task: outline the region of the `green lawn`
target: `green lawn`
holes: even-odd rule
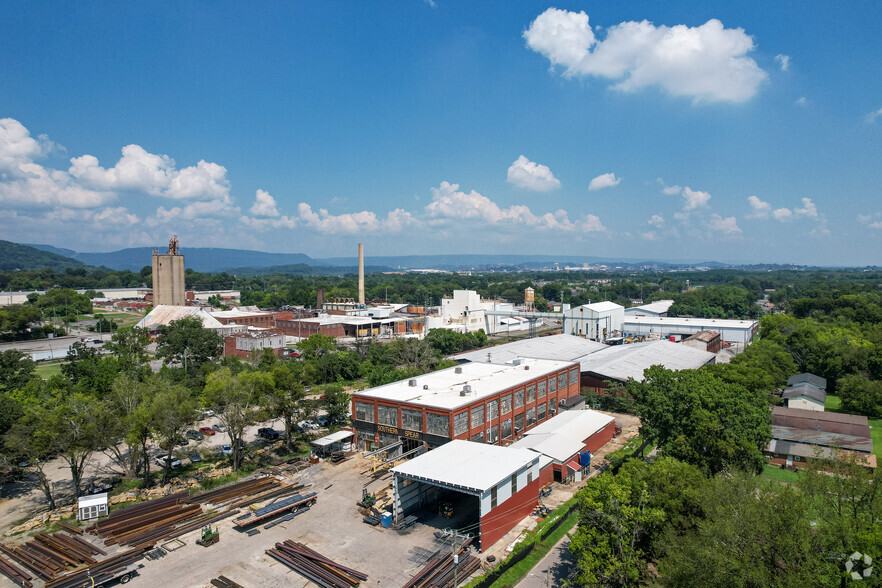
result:
[[[882,450],[882,419],[869,419],[868,423],[871,428],[871,437],[873,441],[873,453],[878,456],[881,448]],[[825,411],[830,412],[845,412],[841,407],[841,400],[837,395],[828,394],[825,406]]]
[[[36,374],[43,379],[46,380],[55,375],[61,375],[61,366],[67,362],[62,361],[56,362],[42,362],[37,364],[36,369]]]
[[[771,465],[765,465],[761,476],[781,482],[794,483],[798,481],[799,477],[798,473],[783,469],[779,467]]]

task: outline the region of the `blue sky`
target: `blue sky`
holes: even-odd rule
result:
[[[633,258],[854,265],[882,264],[882,48],[878,33],[882,7],[878,2],[558,2],[457,2],[413,0],[381,3],[343,2],[5,3],[0,11],[0,238],[21,242],[41,242],[88,252],[164,243],[174,231],[186,246],[215,246],[305,253],[317,257],[353,254],[359,240],[371,255],[450,253],[552,253]]]

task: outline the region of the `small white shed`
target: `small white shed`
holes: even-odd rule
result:
[[[108,492],[98,494],[89,496],[83,496],[78,499],[77,519],[82,522],[92,520],[109,514],[108,504]]]

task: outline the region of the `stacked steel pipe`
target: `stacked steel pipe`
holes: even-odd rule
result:
[[[222,575],[217,578],[211,580],[210,583],[217,588],[243,588],[245,587],[230,579]]]
[[[418,573],[402,587],[404,588],[454,588],[454,576],[457,583],[461,583],[480,568],[480,558],[464,552],[471,541],[469,538],[457,552],[459,562],[455,564],[452,552],[441,553],[437,552]]]
[[[363,573],[341,565],[329,559],[300,543],[289,540],[282,543],[276,543],[275,548],[267,550],[267,554],[303,576],[323,588],[355,588],[362,582],[367,580],[367,575]]]

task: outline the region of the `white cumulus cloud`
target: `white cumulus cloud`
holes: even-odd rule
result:
[[[560,210],[539,215],[534,214],[527,205],[513,205],[507,208],[503,208],[489,198],[473,190],[467,193],[460,190],[460,185],[443,181],[438,188],[432,188],[432,200],[426,207],[426,212],[430,218],[446,221],[469,219],[475,219],[491,225],[522,225],[540,229],[555,229],[564,231],[585,232],[604,231],[605,228],[597,216],[589,214],[579,221],[570,220],[566,211]]]
[[[608,28],[604,39],[598,39],[591,27],[587,13],[549,8],[535,19],[523,35],[529,48],[548,58],[552,66],[561,66],[565,77],[592,76],[614,80],[613,89],[629,92],[656,86],[672,95],[692,98],[694,102],[743,102],[753,97],[768,76],[748,54],[754,49],[753,39],[740,28],[726,29],[719,20],[712,19],[697,27],[682,26],[657,26],[647,21],[621,23]]]
[[[781,71],[788,71],[790,66],[790,60],[791,58],[787,55],[783,54],[779,54],[774,57],[775,62],[780,66]]]
[[[767,218],[771,213],[771,205],[767,202],[763,201],[755,195],[747,197],[752,211],[747,215],[750,218]]]
[[[598,190],[616,186],[621,182],[621,178],[616,178],[614,173],[604,173],[592,179],[588,187],[589,190]]]
[[[728,217],[724,218],[717,214],[712,214],[709,221],[709,228],[714,231],[722,232],[724,234],[739,234],[743,231],[737,226],[736,217]]]
[[[865,117],[865,121],[870,124],[875,123],[876,119],[882,116],[882,108],[877,110],[870,113]]]
[[[655,214],[647,221],[651,226],[660,227],[664,225],[664,217],[659,214]]]
[[[361,232],[374,232],[378,231],[395,232],[417,222],[411,214],[401,209],[396,209],[388,213],[385,219],[380,218],[372,211],[363,211],[336,215],[330,214],[325,208],[314,211],[308,203],[299,203],[298,208],[298,221],[301,226],[309,227],[321,233],[332,234],[353,234]]]
[[[882,229],[882,213],[878,212],[874,214],[858,214],[857,219],[858,223],[866,226],[871,229]]]
[[[706,206],[711,197],[710,193],[703,191],[693,190],[686,186],[681,193],[684,199],[683,211],[688,211],[698,209]]]
[[[249,210],[252,215],[266,217],[278,217],[280,214],[277,209],[275,199],[266,191],[259,189],[256,192],[255,202]]]
[[[507,174],[507,181],[512,184],[518,187],[530,190],[543,192],[552,190],[560,187],[560,181],[555,178],[549,167],[529,160],[524,155],[520,155],[511,165],[508,169]]]

